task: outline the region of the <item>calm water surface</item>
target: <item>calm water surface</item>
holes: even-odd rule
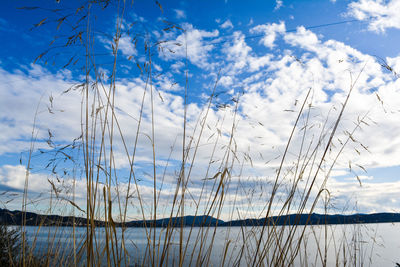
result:
[[[383,223],[382,224],[348,225],[314,226],[299,226],[290,243],[289,255],[295,251],[296,245],[299,245],[299,251],[294,262],[294,266],[319,266],[326,260],[327,266],[336,266],[336,264],[350,266],[396,266],[396,262],[400,262],[400,223]],[[185,266],[207,265],[212,266],[228,266],[246,266],[252,264],[254,257],[257,241],[262,227],[217,227],[205,228],[194,227],[190,234],[190,228],[184,228],[183,237],[183,243],[187,247],[184,259]],[[35,254],[40,255],[49,251],[53,253],[60,252],[66,255],[74,250],[73,227],[26,227],[27,238],[30,247],[34,247]],[[148,239],[144,228],[128,228],[125,232],[125,247],[129,257],[129,265],[133,266],[137,263],[145,265],[151,265],[150,261],[143,261],[144,258],[150,260],[148,256]],[[276,248],[284,245],[287,238],[288,226],[284,228],[278,226],[275,231],[265,231],[263,242],[260,247],[266,254],[264,263],[270,266]],[[176,265],[179,255],[179,228],[175,229],[168,248],[168,257],[164,260],[171,266]],[[100,255],[105,252],[105,230],[99,227],[96,231],[96,243]],[[156,251],[159,250],[159,261],[165,238],[165,228],[155,228],[156,245]],[[79,251],[86,234],[86,227],[76,227],[75,232],[75,251]],[[268,250],[268,236],[273,236],[271,245]],[[116,238],[121,239],[122,232],[119,227]],[[148,234],[152,241],[155,233],[148,230]],[[303,241],[297,242],[304,229]]]

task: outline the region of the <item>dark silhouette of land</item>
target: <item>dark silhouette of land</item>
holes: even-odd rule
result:
[[[330,215],[311,213],[313,214],[296,214],[268,217],[270,218],[236,220],[230,221],[225,221],[214,218],[210,216],[190,216],[167,218],[155,220],[139,220],[126,222],[124,225],[127,227],[142,227],[146,226],[165,227],[169,226],[174,227],[180,227],[183,219],[183,226],[193,226],[197,227],[208,226],[252,226],[273,225],[313,225],[336,224],[351,224],[400,222],[400,213],[384,213],[364,214],[342,215]],[[26,225],[31,226],[72,226],[74,222],[76,226],[86,226],[87,222],[87,218],[69,216],[49,215],[38,214],[31,212],[26,212]],[[12,211],[5,209],[0,209],[0,223],[8,225],[21,225],[23,218],[23,213],[20,211]],[[96,226],[104,226],[105,222],[96,219],[94,222]],[[123,226],[122,223],[115,222],[116,226]]]

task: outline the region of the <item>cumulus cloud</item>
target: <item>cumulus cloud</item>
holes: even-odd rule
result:
[[[283,34],[286,30],[285,24],[282,21],[278,24],[274,23],[270,24],[260,25],[254,27],[249,31],[252,33],[263,33],[265,34],[262,38],[260,42],[264,45],[269,48],[273,48],[275,45],[274,43],[278,34]]]
[[[370,177],[365,179],[361,178],[362,187],[355,177],[351,177],[346,181],[339,181],[336,179],[332,179],[329,181],[327,186],[334,192],[333,200],[337,206],[350,206],[348,213],[354,213],[353,209],[357,209],[354,211],[383,212],[399,212],[399,205],[397,196],[400,189],[400,182],[372,182]],[[349,204],[349,196],[354,196]],[[376,176],[377,181],[381,179]]]
[[[118,43],[118,51],[128,58],[133,57],[137,55],[137,51],[135,45],[130,36],[123,35],[119,38]],[[114,43],[114,42],[104,37],[98,37],[101,43],[103,43],[105,46],[109,51],[113,51]]]
[[[233,66],[232,66],[234,70],[238,70],[242,69],[246,66],[249,54],[252,49],[252,48],[245,43],[244,34],[240,32],[236,32],[232,35],[234,39],[233,44],[226,44],[224,49],[227,56],[227,60],[231,62]]]
[[[137,51],[134,44],[129,37],[125,36],[124,36],[119,39],[119,50],[125,55],[129,57],[130,56],[135,56],[137,55]]]
[[[169,42],[163,47],[167,48],[160,52],[161,57],[168,60],[186,58],[186,54],[191,63],[200,67],[205,68],[210,67],[211,64],[210,59],[210,52],[214,49],[214,45],[209,42],[209,38],[217,37],[219,34],[218,30],[209,31],[201,30],[194,28],[193,25],[187,23],[182,26],[185,31],[184,33],[179,34],[173,42]],[[174,51],[170,53],[168,51]]]
[[[34,136],[38,141],[35,147],[42,147],[46,145],[44,141],[48,136],[48,129],[52,130],[60,140],[72,140],[80,135],[80,110],[75,108],[80,104],[80,97],[76,94],[63,94],[63,92],[74,85],[74,81],[70,79],[68,72],[60,72],[54,75],[38,65],[28,66],[24,71],[16,70],[12,73],[0,68],[0,77],[4,82],[0,87],[0,105],[3,107],[0,112],[0,123],[2,130],[0,136],[1,143],[0,148],[0,154],[9,153],[17,153],[25,150],[29,148],[29,143],[31,139],[34,120],[36,121],[36,126]]]
[[[225,87],[227,87],[231,85],[232,85],[233,82],[231,77],[227,76],[224,76],[220,78],[219,83],[220,84]]]
[[[246,120],[249,124],[242,122],[238,127],[241,136],[235,139],[244,151],[246,147],[257,147],[256,151],[263,155],[263,158],[273,159],[281,150],[273,152],[272,147],[282,147],[287,139],[291,124],[295,119],[296,112],[300,100],[304,99],[306,88],[313,88],[312,95],[313,108],[311,112],[313,119],[313,130],[318,124],[319,130],[329,115],[331,124],[336,117],[338,109],[343,102],[351,86],[351,81],[358,79],[345,112],[345,117],[340,124],[335,144],[339,145],[346,138],[351,140],[334,169],[337,174],[346,170],[351,162],[356,162],[367,169],[382,166],[396,166],[394,148],[398,142],[398,136],[392,133],[399,131],[393,120],[398,117],[398,90],[393,88],[400,82],[394,74],[385,72],[375,58],[340,42],[332,40],[323,41],[314,33],[300,26],[295,33],[282,33],[284,42],[303,52],[293,54],[287,50],[279,57],[269,54],[257,55],[241,36],[236,32],[234,41],[226,46],[227,59],[233,61],[225,67],[235,71],[229,72],[232,80],[239,81],[236,76],[248,73],[245,79],[240,79],[239,86],[247,91],[241,98],[241,107]],[[254,74],[248,66],[252,63],[264,58],[269,59]],[[349,139],[347,132],[365,115],[360,129]],[[250,153],[253,158],[253,164],[262,169],[262,161],[258,153]],[[398,62],[397,58],[387,58],[386,60],[395,70]],[[371,179],[372,177],[359,176],[361,181]],[[380,198],[376,198],[375,206],[381,205]],[[306,143],[316,141],[309,138]],[[318,135],[318,131],[308,135]],[[352,179],[358,185],[357,178]],[[382,103],[376,100],[383,98]]]
[[[338,152],[340,156],[331,175],[338,176],[347,173],[349,164],[356,168],[357,164],[366,168],[398,165],[400,146],[399,128],[400,82],[394,74],[382,69],[376,59],[341,42],[323,39],[301,26],[295,32],[285,33],[285,23],[258,25],[252,31],[265,33],[260,42],[268,48],[274,47],[278,34],[287,47],[275,54],[268,49],[259,51],[253,48],[242,32],[236,31],[220,48],[207,41],[211,38],[218,37],[218,30],[205,31],[186,24],[184,33],[175,33],[174,40],[184,45],[170,47],[175,53],[158,54],[163,61],[162,69],[168,69],[167,63],[171,63],[170,69],[179,73],[185,65],[180,60],[186,57],[186,41],[189,62],[207,72],[212,64],[220,64],[221,72],[217,93],[222,87],[229,93],[216,97],[208,110],[208,102],[190,102],[187,108],[186,133],[191,173],[187,189],[195,199],[200,196],[199,190],[203,181],[212,181],[226,157],[235,162],[231,173],[232,187],[243,191],[238,203],[244,207],[248,204],[247,196],[261,196],[252,200],[255,208],[249,212],[257,214],[268,199],[269,191],[299,111],[310,87],[311,92],[289,148],[280,183],[281,187],[279,193],[283,198],[292,180],[293,162],[306,162],[322,152],[350,88],[354,86],[351,96],[340,124],[317,181],[317,186],[323,186],[323,181],[329,172],[329,164],[334,162]],[[164,189],[166,199],[171,196],[177,180],[182,150],[184,99],[180,93],[184,85],[175,84],[173,75],[154,78],[151,88],[142,78],[136,77],[117,79],[115,95],[115,116],[119,129],[114,129],[113,154],[115,167],[122,172],[130,167],[127,154],[132,156],[143,98],[144,103],[134,168],[142,182],[144,192],[151,193],[152,144],[155,143],[157,172],[160,179],[167,162]],[[37,118],[38,139],[44,147],[49,128],[54,133],[53,141],[61,143],[69,141],[81,134],[81,95],[78,90],[63,94],[65,90],[76,83],[67,72],[52,73],[36,65],[13,71],[0,69],[0,77],[3,82],[0,86],[1,122],[1,153],[18,153],[29,144],[32,128],[32,118],[35,111],[35,103],[42,97]],[[361,206],[367,211],[376,210],[384,199],[371,189],[373,182],[380,184],[375,177],[367,176],[359,176],[366,189],[360,193],[359,199],[370,199],[374,204]],[[24,168],[3,165],[1,172],[1,182],[4,186],[20,188],[22,179],[10,180],[11,174],[22,176]],[[90,120],[104,121],[107,100],[103,91],[99,90]],[[347,183],[355,190],[359,187],[357,179],[340,181],[335,177],[330,185],[332,194],[344,199],[349,192],[341,189]],[[397,72],[400,65],[400,58],[385,59]],[[236,191],[227,189],[226,196],[230,201],[236,199]],[[397,184],[392,184],[391,198],[399,190]],[[152,137],[152,117],[155,121],[154,141]],[[309,174],[317,167],[313,164],[309,164]],[[347,142],[346,149],[341,151],[341,145]],[[151,89],[153,93],[153,109],[151,105]],[[206,187],[210,195],[213,189]],[[357,131],[351,133],[358,123]],[[118,134],[121,129],[124,139]],[[379,185],[383,189],[388,183]],[[393,208],[399,207],[394,201]]]
[[[400,8],[400,0],[391,0],[387,1],[377,0],[358,0],[360,1],[351,2],[348,6],[348,15],[360,20],[364,21],[368,21],[369,25],[369,30],[376,32],[385,32],[385,30],[391,28],[400,29],[400,18],[398,15]]]

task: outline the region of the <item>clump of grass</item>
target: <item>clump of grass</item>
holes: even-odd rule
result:
[[[356,266],[364,261],[359,256],[358,243],[345,237],[339,241],[330,231],[331,227],[325,224],[321,230],[322,237],[317,234],[314,227],[307,228],[311,215],[322,201],[327,215],[330,195],[326,185],[332,170],[347,144],[352,141],[354,132],[361,126],[362,118],[342,143],[334,147],[333,143],[352,91],[358,78],[352,83],[346,99],[335,118],[328,117],[315,139],[311,138],[312,88],[308,91],[301,104],[275,174],[268,183],[263,180],[259,183],[267,189],[258,197],[266,201],[257,219],[262,219],[262,224],[256,227],[241,225],[236,235],[231,227],[227,227],[224,237],[220,236],[218,224],[214,227],[204,216],[201,229],[193,225],[186,227],[183,220],[176,223],[175,217],[188,215],[187,205],[194,204],[194,216],[205,215],[220,219],[223,213],[229,208],[229,219],[249,217],[240,207],[245,204],[249,211],[253,211],[257,197],[243,185],[245,178],[242,174],[244,167],[253,165],[250,153],[240,153],[235,136],[239,121],[241,92],[227,103],[217,103],[217,91],[220,74],[217,74],[208,100],[196,122],[189,125],[188,112],[188,67],[186,63],[183,110],[179,158],[179,162],[175,177],[176,184],[167,203],[161,203],[160,196],[166,192],[163,186],[174,148],[162,169],[158,166],[157,159],[156,127],[158,122],[155,117],[156,99],[162,97],[153,84],[153,52],[165,49],[165,41],[153,41],[145,35],[134,35],[132,40],[139,40],[143,46],[142,53],[145,63],[135,62],[144,83],[138,115],[134,115],[136,123],[128,130],[134,133],[133,141],[129,140],[118,115],[118,66],[120,41],[126,12],[129,6],[126,1],[90,1],[87,5],[77,8],[75,15],[68,15],[76,24],[62,49],[68,49],[77,45],[84,53],[83,62],[84,78],[82,82],[66,91],[79,91],[82,99],[81,112],[81,136],[70,144],[58,146],[48,142],[55,157],[50,163],[54,177],[58,178],[57,158],[61,155],[63,160],[72,162],[72,189],[63,195],[66,189],[49,179],[51,191],[49,214],[59,205],[71,208],[85,216],[85,236],[80,239],[76,233],[76,222],[73,216],[72,233],[67,239],[73,247],[69,252],[57,237],[60,224],[47,233],[48,246],[40,263],[34,261],[36,238],[43,227],[39,225],[32,248],[28,250],[25,231],[22,232],[22,242],[21,265],[26,266],[43,264],[47,266],[61,264],[76,266],[128,266],[134,264],[140,266],[190,265],[199,266],[213,265],[212,255],[217,243],[223,243],[223,248],[219,264],[223,266],[291,266],[298,262],[303,266],[310,264],[327,266],[328,247],[334,243],[336,252],[336,265],[349,264]],[[110,74],[106,80],[96,64],[96,52],[93,44],[96,40],[95,13],[104,8],[112,8],[116,13],[115,33],[111,41],[112,50]],[[132,209],[138,209],[143,223],[146,243],[144,252],[136,255],[127,249],[129,242],[127,228],[129,213]],[[142,190],[137,172],[139,144],[142,136],[148,141],[151,161],[151,172],[152,190],[150,199]],[[200,185],[200,192],[197,199],[191,194],[189,186],[195,179],[194,170],[201,165],[198,153],[204,140],[212,140],[210,153]],[[75,202],[75,187],[80,170],[85,184],[85,208]],[[117,151],[123,151],[124,160],[128,166],[127,185],[123,188],[117,162]],[[208,124],[210,113],[216,108],[225,110],[222,117],[213,128]],[[286,220],[281,226],[269,219],[273,215],[289,215],[293,213],[299,214],[292,221]],[[315,239],[318,251],[312,260],[307,251],[311,239]],[[169,219],[168,224],[161,230],[157,228],[155,222],[161,215]],[[26,211],[29,171],[27,172],[22,211]],[[306,226],[299,226],[300,214],[309,214]],[[45,59],[50,50],[39,55],[38,60]],[[232,189],[234,193],[232,202],[226,197]],[[35,136],[33,131],[30,159],[32,155]],[[58,18],[58,28],[67,19]],[[299,146],[293,145],[295,137],[301,141]],[[63,68],[70,66],[76,59],[72,58]],[[168,22],[168,28],[180,28],[176,25]],[[194,247],[189,246],[189,241],[195,239]],[[215,137],[205,136],[210,130]],[[26,217],[22,222],[23,230],[26,225]],[[144,121],[146,117],[150,123],[146,126]],[[42,27],[43,21],[35,26]],[[71,157],[75,152],[78,157]],[[225,127],[223,135],[220,130]]]
[[[16,265],[20,251],[21,243],[20,237],[20,233],[18,229],[12,229],[3,224],[0,224],[0,266],[11,266]]]

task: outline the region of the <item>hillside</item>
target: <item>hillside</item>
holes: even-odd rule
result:
[[[377,223],[400,222],[400,213],[377,213],[371,214],[335,215],[327,215],[314,213],[312,214],[295,214],[280,216],[274,216],[267,219],[250,219],[227,221],[220,220],[209,216],[183,216],[183,226],[188,227],[193,226],[197,227],[206,226],[261,226],[265,223],[267,225],[307,225],[334,224],[348,224],[371,223]],[[26,212],[26,225],[31,226],[35,226],[39,225],[46,226],[72,226],[74,219],[72,216],[46,215],[37,214],[30,212]],[[139,220],[127,222],[124,226],[131,227],[149,227],[155,225],[157,227],[166,227],[169,225],[175,227],[180,227],[182,222],[182,217],[173,217],[172,219],[166,218],[154,220],[143,221]],[[21,225],[23,216],[21,211],[10,211],[6,209],[0,209],[0,223],[8,225]],[[86,226],[87,218],[75,217],[75,226]],[[96,219],[95,224],[98,226],[103,226],[104,222]],[[122,226],[122,223],[116,223],[117,226]]]

